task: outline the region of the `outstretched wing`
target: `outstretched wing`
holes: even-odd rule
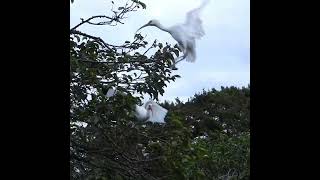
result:
[[[168,111],[168,110],[162,107],[155,102],[151,100],[149,101],[145,104],[147,106],[150,102],[152,105],[152,112],[148,120],[148,121],[161,123],[165,123],[164,119]]]
[[[208,4],[209,0],[204,0],[200,6],[199,7],[188,12],[186,16],[185,27],[186,32],[188,32],[188,36],[195,38],[200,38],[205,35],[205,33],[202,25],[202,21],[200,18],[200,13],[203,8]]]

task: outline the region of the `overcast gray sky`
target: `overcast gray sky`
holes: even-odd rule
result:
[[[250,83],[250,0],[211,0],[201,13],[201,17],[206,35],[196,42],[197,50],[197,58],[195,63],[190,63],[183,61],[178,64],[178,71],[175,72],[181,76],[174,82],[170,83],[165,90],[164,96],[159,98],[160,101],[167,100],[173,100],[177,97],[184,101],[203,89],[209,89],[213,88],[220,89],[220,86],[235,86],[239,87],[246,86]],[[152,19],[157,19],[165,26],[169,26],[185,22],[185,13],[201,4],[201,0],[140,0],[147,5],[146,9],[133,12],[124,21],[125,24],[116,26],[95,26],[85,25],[80,28],[80,30],[100,37],[109,43],[120,44],[127,40],[133,40],[134,33],[140,26]],[[80,22],[80,18],[87,18],[96,15],[111,15],[111,0],[76,0],[71,6],[70,22],[72,27]],[[146,39],[150,44],[156,39],[160,42],[167,42],[173,45],[176,43],[170,35],[154,27],[147,27],[140,32],[143,36],[147,35]],[[125,4],[126,0],[114,0],[115,4],[120,6]]]

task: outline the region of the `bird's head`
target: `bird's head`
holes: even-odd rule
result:
[[[153,112],[152,105],[153,104],[149,103],[145,105],[145,109],[147,110],[147,118],[149,118],[153,117]]]
[[[147,105],[146,109],[152,111],[152,104],[147,104]]]
[[[160,22],[158,20],[154,19],[152,20],[151,20],[146,24],[140,27],[136,32],[137,32],[141,29],[148,26],[159,26]]]
[[[156,26],[160,24],[160,22],[158,20],[154,19],[152,20],[150,20],[147,24],[150,26]]]

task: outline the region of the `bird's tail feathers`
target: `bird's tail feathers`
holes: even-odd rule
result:
[[[195,53],[191,52],[189,52],[186,58],[187,63],[188,62],[192,62],[191,63],[195,62],[196,57]]]

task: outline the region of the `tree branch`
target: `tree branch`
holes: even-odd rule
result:
[[[69,31],[74,31],[76,29],[80,26],[86,23],[90,23],[88,24],[92,23],[89,21],[92,20],[96,18],[104,18],[109,19],[111,20],[107,23],[111,24],[112,21],[116,21],[123,24],[123,23],[118,20],[119,19],[109,17],[104,15],[96,15],[98,16],[93,16],[89,18],[86,20],[81,20],[83,21],[74,27],[70,29],[72,30]]]
[[[101,45],[109,49],[110,50],[111,50],[113,49],[108,46],[113,46],[109,44],[104,42],[100,37],[97,37],[90,35],[87,34],[79,31],[77,30],[71,30],[70,34],[71,33],[72,34],[76,34],[80,35],[85,36],[94,40],[100,44]]]
[[[154,63],[149,61],[148,61],[132,60],[128,62],[108,62],[96,61],[85,59],[78,59],[78,61],[87,62],[93,63],[108,64],[112,65],[113,64],[120,64],[135,63],[146,63],[144,64],[149,63]]]

